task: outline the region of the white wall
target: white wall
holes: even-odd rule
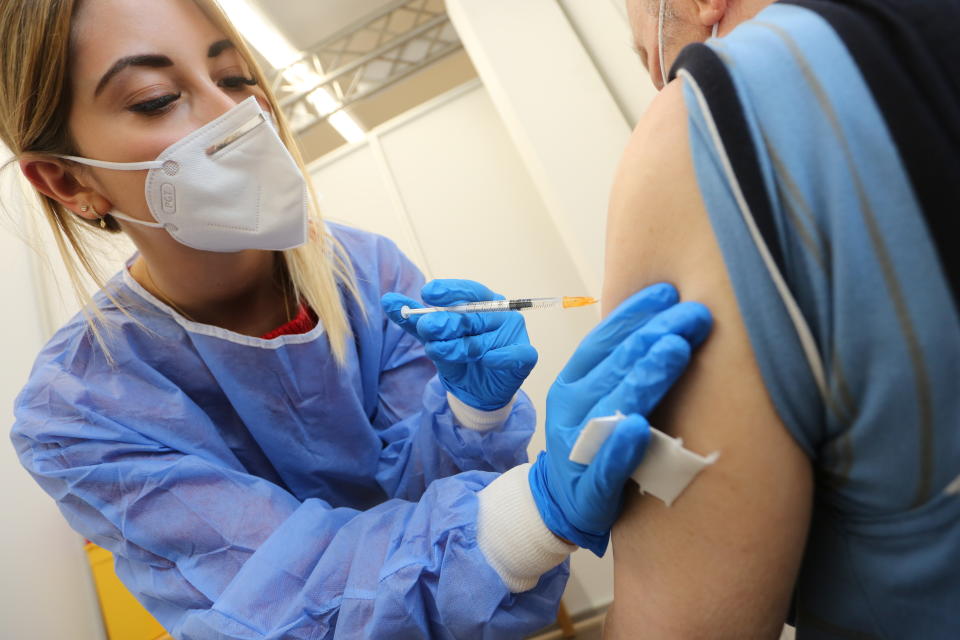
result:
[[[13,448],[8,440],[0,444],[0,513],[4,514],[4,525],[0,531],[0,562],[5,576],[0,585],[0,637],[14,639],[35,638],[39,639],[68,638],[79,640],[98,640],[104,636],[93,586],[82,548],[83,540],[70,530],[50,497],[46,495],[20,465]],[[29,226],[9,176],[18,170],[13,168],[5,171],[0,190],[0,298],[4,303],[4,312],[0,321],[3,361],[0,371],[0,414],[8,428],[13,424],[12,402],[24,383],[34,358],[47,337],[32,255],[25,238]],[[0,165],[9,156],[0,149]]]
[[[625,0],[558,0],[583,47],[595,65],[605,84],[624,115],[628,125],[633,128],[657,92],[635,49],[627,18]]]
[[[554,0],[447,0],[448,12],[525,165],[586,284],[599,289],[602,275],[607,203],[617,163],[630,133],[630,126],[560,4]]]
[[[621,0],[467,0],[447,0],[448,12],[517,149],[585,281],[592,286],[601,283],[607,207],[615,169],[632,129],[654,94],[654,89],[632,46],[632,38]]]

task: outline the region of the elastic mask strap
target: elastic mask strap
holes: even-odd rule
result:
[[[134,163],[123,163],[94,160],[82,157],[61,155],[60,158],[99,168],[114,170],[126,170],[130,171],[139,170],[165,169],[166,162],[158,161],[150,161]],[[165,229],[166,225],[159,223],[140,220],[130,217],[116,211],[110,211],[109,215],[122,220],[148,227],[161,229]]]
[[[711,38],[716,38],[718,35],[719,26],[719,22],[718,22],[713,25],[712,29]]]
[[[160,169],[164,168],[164,162],[158,161],[135,162],[131,163],[99,161],[81,157],[61,155],[60,158],[76,162],[82,164],[98,168],[114,170],[125,170],[129,171],[140,170]]]
[[[114,217],[129,222],[152,228],[165,229],[167,225],[155,222],[150,222],[133,218],[114,210],[108,214]]]
[[[658,24],[658,45],[659,61],[663,86],[665,88],[668,82],[666,64],[664,57],[664,17],[666,0],[660,0]]]

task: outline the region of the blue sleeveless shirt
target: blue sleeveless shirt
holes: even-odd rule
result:
[[[786,428],[810,458],[816,474],[815,506],[792,614],[800,638],[960,638],[960,318],[957,311],[957,258],[945,230],[960,205],[960,111],[953,86],[935,84],[937,71],[956,77],[952,68],[941,71],[935,51],[922,51],[925,24],[895,12],[895,1],[857,0],[847,3],[817,1],[774,4],[724,38],[685,48],[672,72],[683,79],[693,158],[697,177],[767,389]],[[946,23],[959,17],[956,1],[938,3]]]

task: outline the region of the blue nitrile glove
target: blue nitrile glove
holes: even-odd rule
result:
[[[381,299],[382,307],[390,319],[424,344],[426,354],[435,363],[443,386],[463,403],[480,410],[491,411],[507,406],[536,363],[539,356],[530,343],[523,318],[519,312],[507,312],[462,314],[441,312],[411,316],[405,319],[401,316],[401,307],[422,308],[422,303],[397,293],[387,293]],[[452,279],[441,279],[429,282],[421,290],[422,300],[431,306],[449,306],[470,302],[504,299],[475,281]]]
[[[711,314],[702,304],[690,302],[678,304],[678,294],[671,285],[658,284],[641,291],[627,300],[584,339],[551,388],[547,400],[546,425],[546,451],[540,453],[529,474],[531,489],[543,521],[554,534],[602,556],[606,549],[610,530],[621,509],[623,487],[643,457],[649,437],[649,426],[644,416],[650,412],[688,365],[692,349],[703,341],[712,326]],[[570,461],[569,454],[584,426],[593,418],[612,415],[618,411],[627,415],[588,466]]]

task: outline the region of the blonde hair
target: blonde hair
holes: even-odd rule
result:
[[[68,129],[68,116],[72,97],[69,76],[73,16],[81,0],[0,0],[0,139],[17,158],[26,153],[74,155],[78,153]],[[193,0],[207,18],[233,42],[265,95],[278,123],[281,137],[304,176],[310,193],[311,238],[306,245],[281,253],[292,291],[318,315],[337,363],[344,364],[352,331],[341,296],[341,287],[363,308],[353,268],[342,245],[327,231],[317,206],[317,198],[301,155],[275,95],[245,40],[214,0]],[[75,292],[87,316],[88,323],[97,341],[109,356],[109,350],[98,326],[104,318],[83,283],[84,272],[102,289],[105,284],[83,236],[99,231],[99,224],[76,216],[55,200],[38,192],[41,208],[51,228]],[[108,232],[120,232],[119,224],[108,215],[105,219]],[[106,291],[112,302],[118,302]]]

